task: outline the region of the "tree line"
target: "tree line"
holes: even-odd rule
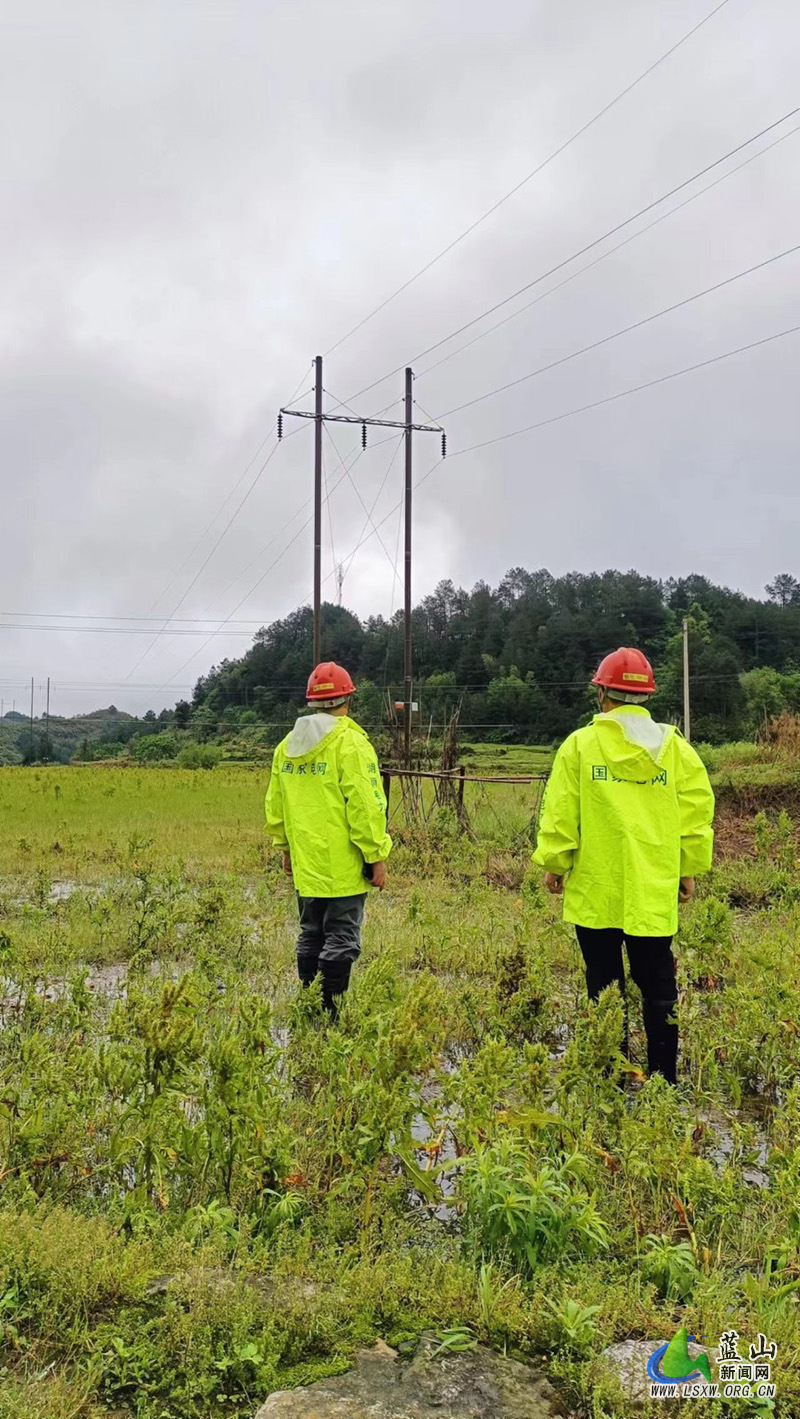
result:
[[[464,738],[498,742],[550,742],[562,739],[593,709],[588,684],[602,656],[622,643],[640,646],[652,660],[660,688],[651,708],[660,718],[680,721],[682,711],[682,624],[688,618],[693,737],[715,743],[751,735],[763,721],[787,709],[800,712],[800,582],[783,573],[765,588],[765,599],[752,598],[697,575],[662,581],[635,572],[571,573],[557,578],[545,570],[513,568],[494,589],[482,581],[468,591],[444,579],[413,611],[415,689],[423,723],[439,723],[460,704]],[[223,661],[197,682],[192,701],[179,703],[175,712],[179,726],[206,742],[244,726],[260,726],[273,741],[293,720],[301,703],[312,656],[312,615],[306,607],[258,631],[251,649],[239,659]],[[323,609],[323,655],[347,665],[359,685],[358,716],[373,729],[386,722],[386,704],[402,696],[403,614],[361,620],[345,608],[327,604]]]
[[[463,739],[501,743],[556,743],[589,717],[594,707],[589,682],[602,656],[622,643],[641,646],[653,663],[659,688],[651,707],[658,718],[680,722],[683,708],[682,624],[688,618],[693,739],[717,743],[754,735],[765,723],[787,710],[800,714],[800,582],[787,572],[774,578],[761,600],[717,585],[699,575],[661,582],[633,571],[554,575],[515,567],[493,588],[481,581],[469,591],[443,580],[413,611],[415,694],[423,726],[439,726],[460,706]],[[226,758],[265,758],[300,710],[313,654],[312,614],[306,607],[260,630],[242,658],[224,661],[198,680],[191,700],[137,718],[113,707],[68,719],[50,717],[48,738],[41,720],[32,729],[26,716],[8,712],[0,722],[0,763],[91,761],[118,757],[141,763],[176,762],[188,767],[214,767],[223,745]],[[323,606],[323,655],[346,665],[358,683],[357,717],[375,733],[388,724],[387,707],[403,694],[403,617],[372,617],[363,622],[345,607]]]

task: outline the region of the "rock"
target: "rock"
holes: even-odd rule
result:
[[[307,1388],[274,1393],[259,1410],[256,1419],[551,1419],[553,1390],[546,1380],[529,1367],[479,1346],[475,1351],[434,1355],[438,1342],[434,1336],[426,1335],[412,1363],[399,1362],[394,1351],[383,1342],[359,1354],[354,1368],[347,1374],[313,1384]]]
[[[172,1275],[166,1274],[161,1276],[154,1278],[144,1291],[147,1297],[166,1294],[176,1278]]]
[[[602,1371],[605,1377],[613,1377],[619,1384],[625,1397],[630,1404],[643,1404],[649,1397],[650,1380],[647,1374],[647,1362],[662,1342],[631,1339],[614,1344],[603,1351],[597,1362],[597,1369]],[[707,1352],[693,1342],[688,1344],[689,1355],[693,1359]]]

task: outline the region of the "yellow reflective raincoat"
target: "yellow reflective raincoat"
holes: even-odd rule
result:
[[[679,878],[696,876],[709,870],[712,861],[714,797],[703,762],[673,726],[656,724],[644,707],[626,705],[596,716],[591,724],[573,733],[559,749],[543,802],[534,861],[552,874],[565,875],[564,920],[590,928],[616,927],[636,936],[669,936],[677,931]]]
[[[299,718],[292,732],[276,747],[265,804],[267,830],[278,848],[291,851],[294,884],[300,896],[329,898],[364,894],[368,888],[363,874],[364,864],[386,860],[392,845],[386,827],[386,804],[375,751],[365,731],[353,719],[319,713]]]

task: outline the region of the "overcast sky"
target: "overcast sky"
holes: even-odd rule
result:
[[[33,0],[3,7],[0,112],[4,220],[0,229],[0,340],[2,697],[23,700],[25,679],[53,677],[55,711],[173,704],[215,660],[242,653],[254,628],[290,611],[310,594],[312,430],[308,425],[280,447],[212,556],[208,556],[272,446],[276,409],[294,393],[307,409],[313,362],[501,198],[708,13],[714,0],[322,0]],[[800,104],[800,11],[795,0],[733,0],[486,221],[325,360],[329,407],[411,360],[419,418],[435,417],[794,246],[800,239],[800,115],[429,357],[421,353]],[[446,575],[467,586],[519,564],[562,572],[634,567],[658,577],[697,571],[756,595],[777,570],[800,571],[798,335],[520,436],[456,457],[468,448],[800,324],[800,252],[502,394],[446,418],[450,455],[417,492],[415,599]],[[390,611],[403,597],[392,570],[399,530],[396,512],[347,564],[382,484],[375,522],[393,509],[402,491],[402,455],[378,437],[345,478],[339,461],[358,454],[360,432],[334,426],[324,445],[331,498],[325,533],[326,592],[334,597],[333,562],[345,560],[344,601],[361,615]],[[182,634],[117,634],[11,629],[34,612],[48,628],[56,617],[181,617],[208,621],[175,623]],[[355,400],[358,411],[401,417],[402,372]],[[570,276],[570,282],[428,374],[426,368]],[[701,195],[582,274],[580,268],[696,193]],[[437,462],[436,437],[421,433],[414,448],[419,477]],[[733,167],[790,134],[736,173]]]

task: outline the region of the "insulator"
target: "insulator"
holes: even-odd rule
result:
[[[283,415],[279,412],[277,419],[277,437],[280,442],[283,437]]]
[[[366,449],[367,445],[367,426],[365,422],[362,425],[362,449]]]
[[[446,456],[447,452],[447,436],[443,431],[441,439],[441,456],[443,460]]]

